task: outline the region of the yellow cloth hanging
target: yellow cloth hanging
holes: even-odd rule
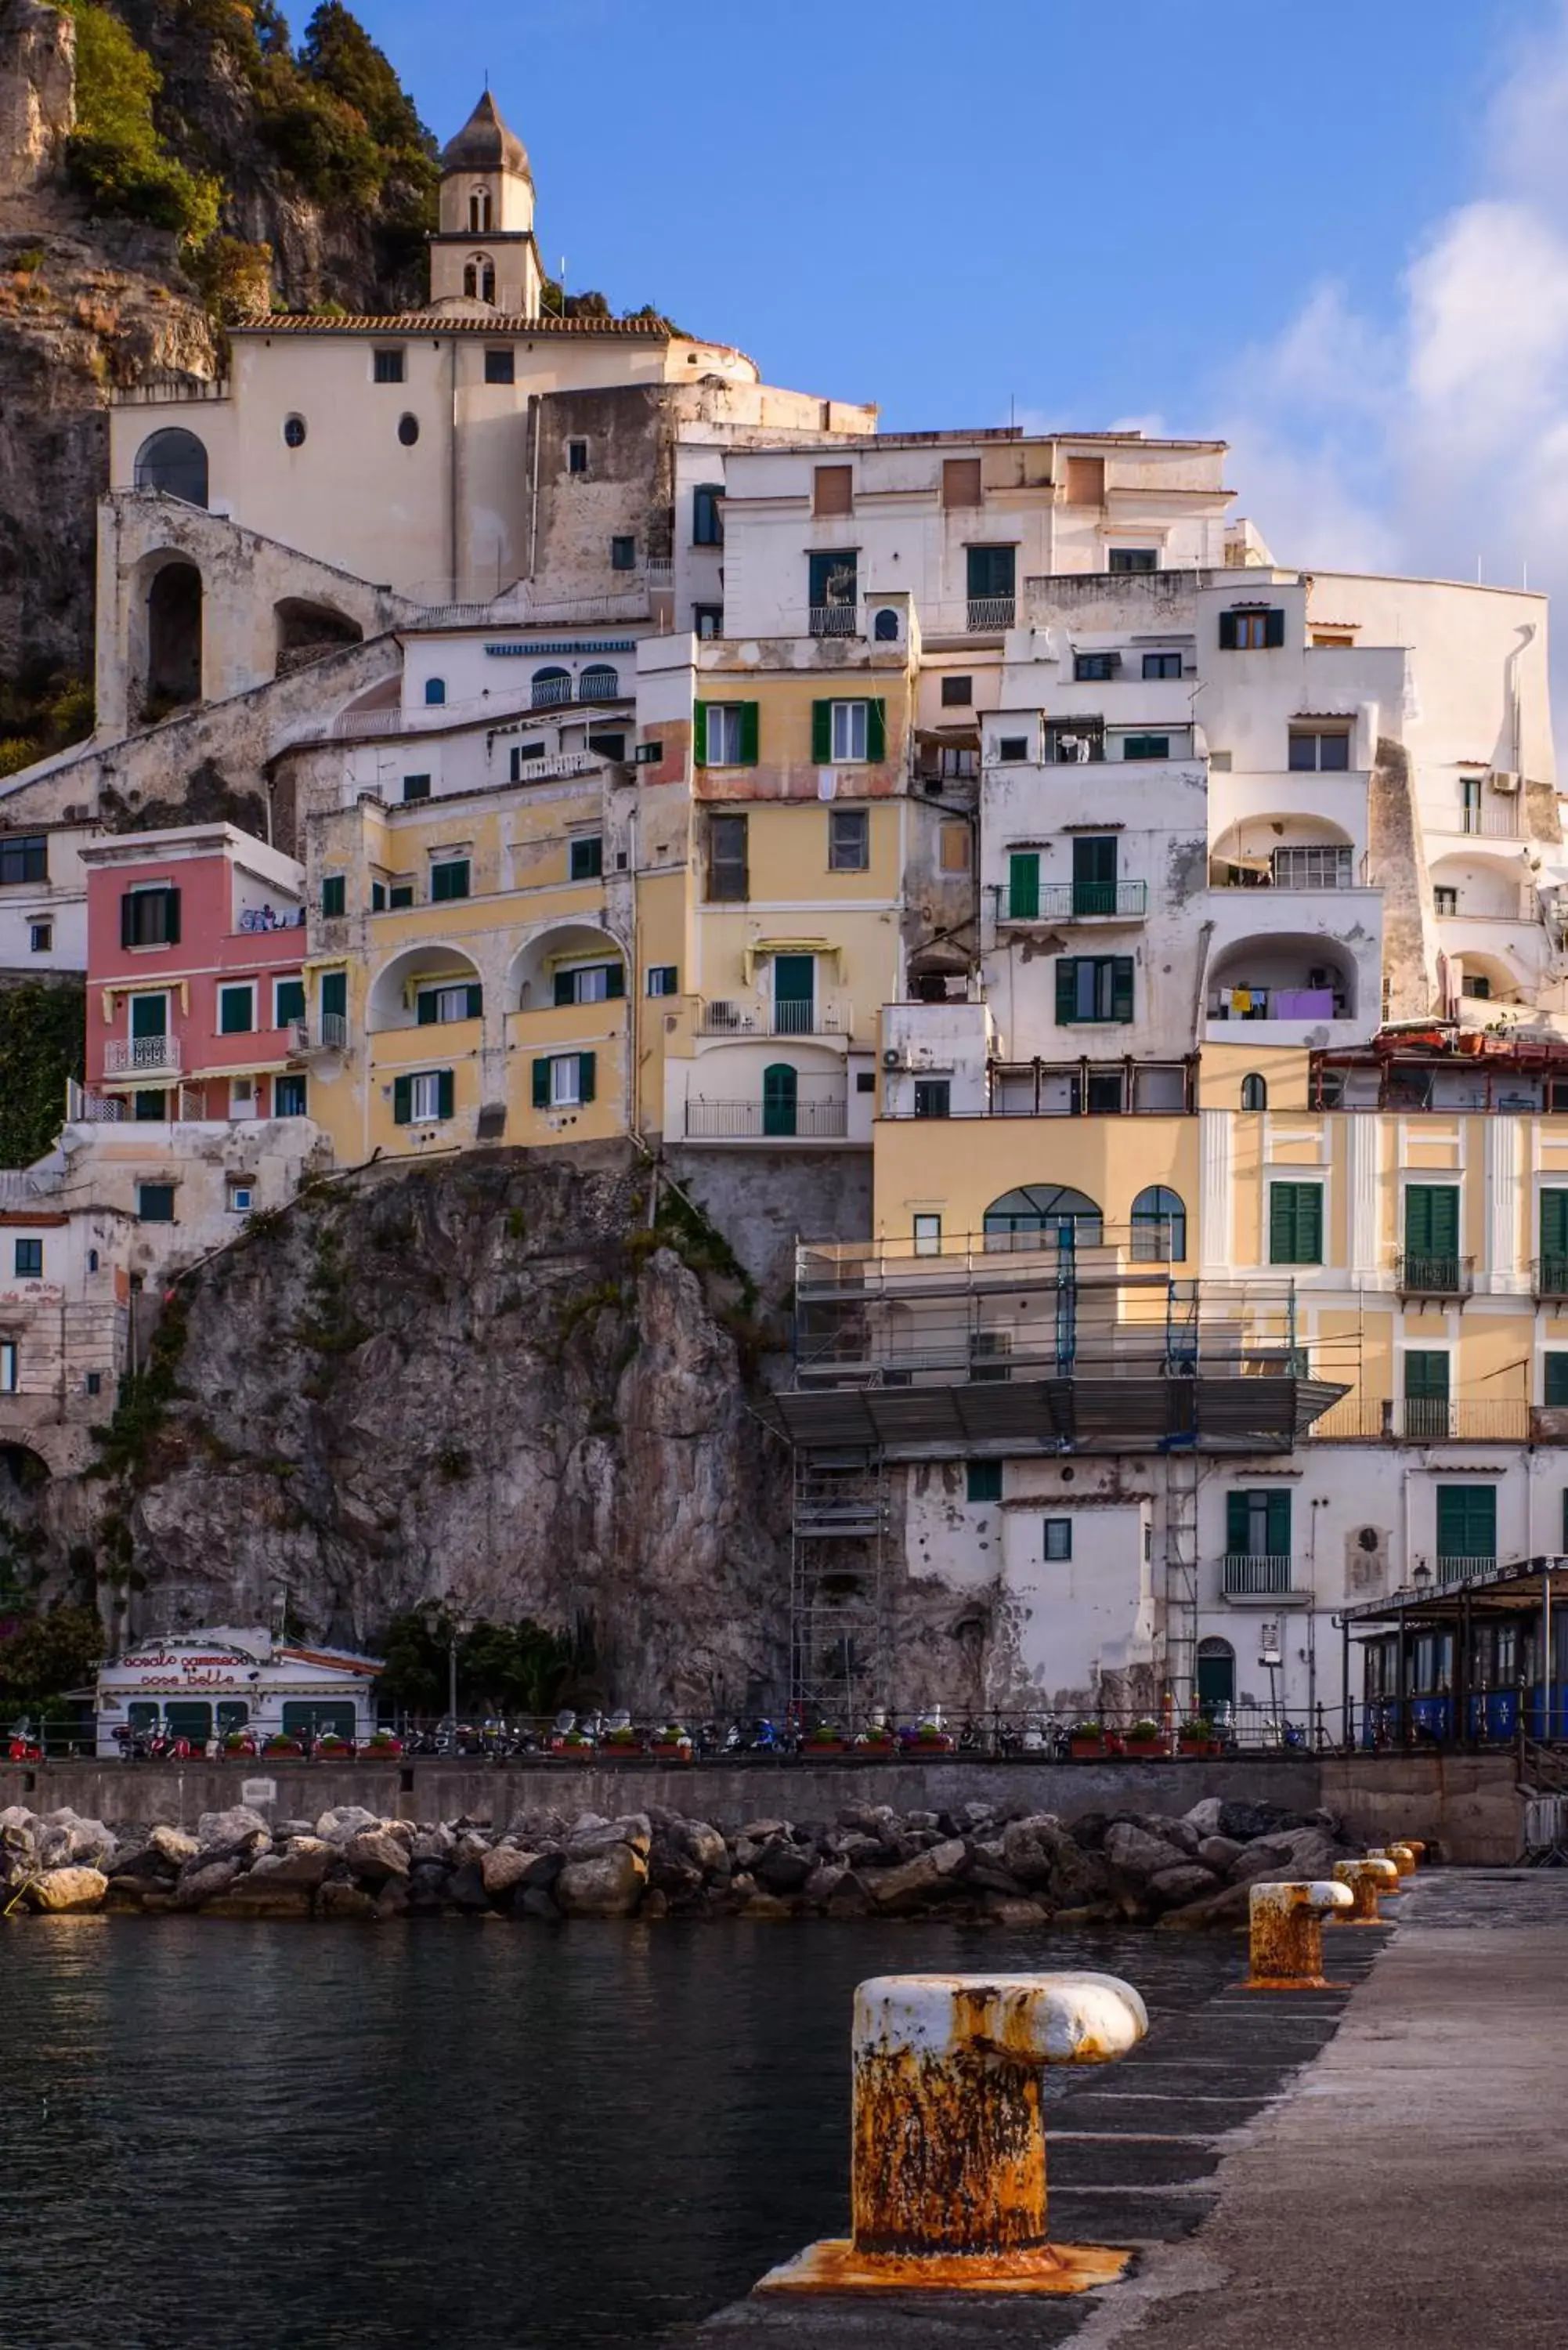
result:
[[[1243,1015],[1250,1014],[1252,1008],[1252,999],[1251,991],[1247,988],[1238,988],[1231,991],[1231,1009],[1234,1014]]]

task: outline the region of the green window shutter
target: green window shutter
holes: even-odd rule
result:
[[[1403,1365],[1403,1393],[1407,1400],[1447,1402],[1449,1397],[1449,1356],[1445,1349],[1410,1349],[1405,1354]]]
[[[1227,1515],[1226,1550],[1230,1555],[1241,1555],[1247,1553],[1249,1540],[1250,1496],[1246,1491],[1231,1490],[1226,1495]]]
[[[344,876],[328,876],[323,879],[321,896],[321,909],[324,918],[340,917],[345,911],[346,891],[346,880]]]
[[[1270,1189],[1270,1262],[1282,1263],[1316,1263],[1322,1262],[1322,1188],[1320,1184],[1275,1182]]]
[[[432,989],[420,992],[416,999],[417,1025],[436,1024],[438,1011],[436,992]]]
[[[393,1121],[400,1126],[411,1123],[411,1078],[408,1076],[400,1076],[394,1080],[393,1097]]]
[[[441,1119],[451,1119],[454,1111],[454,1079],[452,1071],[445,1070],[438,1073],[438,1101],[437,1117]]]
[[[1233,612],[1222,611],[1219,616],[1219,645],[1220,650],[1235,650],[1237,646],[1237,615]]]
[[[304,1019],[306,1013],[306,998],[304,980],[286,980],[277,983],[275,1001],[276,1024],[281,1026]]]
[[[135,943],[134,922],[134,893],[128,891],[120,899],[120,944],[123,949],[129,949]]]
[[[1118,956],[1112,959],[1112,1020],[1127,1024],[1134,1019],[1134,958]]]
[[[1270,609],[1265,617],[1265,646],[1272,649],[1282,648],[1284,641],[1284,630],[1285,614],[1282,608]]]
[[[324,1014],[347,1016],[347,972],[341,970],[326,972],[320,981],[320,1009]]]
[[[607,1000],[623,999],[626,993],[626,976],[624,964],[615,963],[607,967],[606,979],[606,995]]]
[[[591,1103],[595,1099],[597,1055],[592,1052],[586,1052],[578,1055],[579,1089],[579,1099],[582,1104]]]
[[[471,1018],[483,1018],[483,985],[476,983],[467,986],[467,1016]]]
[[[1037,920],[1040,907],[1039,888],[1040,858],[1037,852],[1016,852],[1009,857],[1009,915],[1017,920]]]
[[[707,703],[701,700],[694,703],[693,732],[693,764],[699,767],[706,765],[707,731]]]
[[[867,760],[872,763],[880,763],[886,760],[887,753],[886,703],[882,699],[877,699],[867,702]]]
[[[535,1108],[548,1108],[550,1102],[550,1061],[548,1057],[535,1058],[532,1066],[532,1104]]]
[[[1544,1363],[1544,1400],[1547,1406],[1561,1407],[1568,1404],[1568,1352],[1552,1351],[1546,1354]]]
[[[164,892],[165,907],[165,941],[170,944],[178,944],[181,939],[181,893],[179,889],[171,888]]]
[[[741,703],[740,739],[740,764],[743,765],[754,765],[758,763],[760,729],[759,723],[759,704],[753,701]]]
[[[1072,1024],[1075,1014],[1077,962],[1075,958],[1057,958],[1055,968],[1055,1017],[1058,1024]]]
[[[1496,1487],[1489,1486],[1440,1486],[1438,1490],[1438,1550],[1439,1556],[1489,1559],[1496,1556]]]
[[[1287,1557],[1291,1555],[1292,1540],[1292,1493],[1287,1490],[1268,1492],[1266,1504],[1267,1524],[1267,1555],[1273,1557]]]
[[[831,714],[832,705],[828,700],[815,700],[812,704],[812,761],[819,765],[830,763],[832,731]]]
[[[1543,1189],[1540,1201],[1540,1238],[1542,1257],[1560,1260],[1568,1256],[1568,1188]]]
[[[554,1002],[556,1007],[572,1004],[576,1000],[576,975],[570,971],[557,971],[554,976]]]
[[[1315,1264],[1323,1262],[1323,1188],[1319,1183],[1299,1185],[1296,1218],[1300,1262]]]

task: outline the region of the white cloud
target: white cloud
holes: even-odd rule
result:
[[[1221,380],[1220,413],[1230,432],[1239,499],[1282,561],[1474,577],[1517,585],[1528,562],[1530,585],[1568,594],[1568,0],[1562,0],[1550,29],[1521,47],[1490,109],[1484,184],[1474,199],[1436,224],[1401,280],[1386,330],[1356,311],[1336,283],[1316,285],[1273,341],[1241,354]]]

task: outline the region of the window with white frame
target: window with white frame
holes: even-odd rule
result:
[[[581,1096],[579,1056],[575,1055],[553,1056],[550,1062],[549,1090],[550,1106],[554,1107],[575,1107],[580,1103]]]
[[[741,763],[742,754],[742,704],[709,703],[706,713],[706,763],[710,765],[733,765]]]
[[[434,1121],[441,1118],[442,1107],[442,1072],[427,1072],[413,1075],[410,1080],[410,1122]]]
[[[9,1339],[0,1339],[0,1393],[15,1393],[18,1391],[19,1352],[16,1341]]]
[[[867,758],[868,704],[863,701],[834,702],[831,706],[831,757],[835,763],[863,762]]]

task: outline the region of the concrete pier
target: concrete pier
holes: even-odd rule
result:
[[[669,2339],[670,2350],[762,2350],[777,2341],[865,2350],[1044,2350],[1074,2341],[1091,2350],[1256,2350],[1259,2341],[1288,2341],[1293,2349],[1462,2350],[1505,2338],[1512,2350],[1558,2350],[1568,2335],[1568,2241],[1561,2228],[1561,2180],[1568,2154],[1568,2039],[1561,1988],[1568,1969],[1568,1872],[1420,1872],[1397,1908],[1397,1925],[1337,1937],[1333,1955],[1348,1989],[1247,1997],[1240,1943],[1234,1981],[1204,2007],[1156,2019],[1147,2039],[1109,2074],[1075,2082],[1050,2107],[1053,2225],[1082,2241],[1129,2246],[1137,2254],[1126,2279],[1073,2301],[1020,2305],[992,2296],[919,2295],[797,2305],[751,2299]]]

